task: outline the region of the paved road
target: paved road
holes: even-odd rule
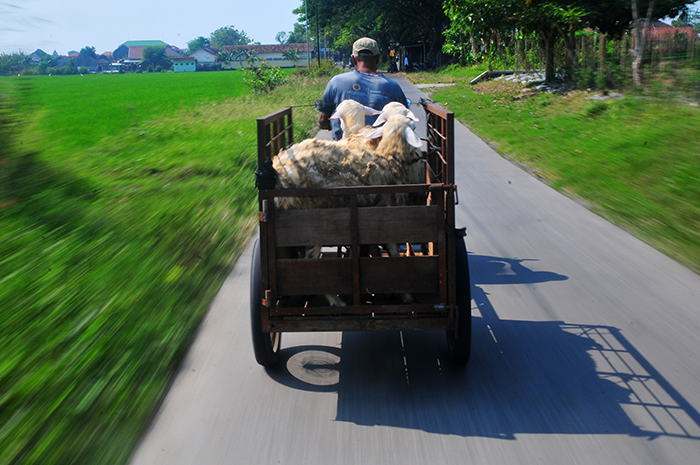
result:
[[[467,226],[474,315],[472,360],[465,371],[448,364],[443,332],[284,334],[282,367],[268,371],[255,364],[249,335],[248,302],[250,245],[216,297],[169,393],[132,461],[133,465],[176,464],[487,464],[692,464],[700,461],[700,278],[504,160],[463,126],[457,123],[457,181],[459,188],[458,225]],[[416,88],[400,80],[415,103],[421,95]]]

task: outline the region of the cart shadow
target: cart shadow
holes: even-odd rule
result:
[[[517,434],[621,434],[652,439],[661,435],[700,440],[700,414],[630,343],[616,327],[574,324],[557,321],[532,321],[500,320],[482,284],[524,284],[563,280],[568,277],[549,272],[535,272],[525,267],[522,260],[470,255],[473,303],[482,315],[473,318],[472,356],[467,368],[457,367],[449,363],[444,332],[345,332],[340,349],[322,346],[301,346],[282,349],[280,367],[267,371],[273,379],[292,388],[323,392],[338,392],[336,420],[367,426],[379,425],[415,429],[440,434],[514,439]]]

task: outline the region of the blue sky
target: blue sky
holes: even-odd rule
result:
[[[230,25],[245,32],[252,40],[267,44],[275,43],[275,35],[281,31],[291,31],[298,17],[291,12],[302,4],[300,0],[208,0],[200,3],[196,1],[108,0],[0,0],[0,52],[11,53],[21,51],[30,53],[39,48],[50,54],[55,50],[60,54],[90,46],[95,47],[98,53],[112,51],[127,40],[162,40],[172,45],[186,49],[187,42],[199,36],[207,37],[216,29]]]
[[[210,0],[200,3],[194,1],[116,0],[0,0],[0,52],[11,53],[21,51],[30,53],[39,48],[50,54],[55,50],[60,54],[92,45],[98,53],[112,51],[127,40],[162,40],[172,45],[186,49],[187,42],[199,36],[207,37],[215,30],[221,27],[231,25],[246,32],[249,37],[264,44],[276,43],[274,39],[278,32],[292,30],[297,18],[291,11],[301,5],[301,0]],[[700,2],[696,2],[693,9],[700,9]]]

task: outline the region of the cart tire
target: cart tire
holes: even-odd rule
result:
[[[251,321],[253,347],[256,360],[259,364],[265,367],[271,367],[277,364],[279,360],[279,351],[281,343],[281,333],[271,333],[262,331],[262,295],[260,246],[259,241],[255,241],[251,264],[250,297]]]
[[[457,323],[457,331],[447,330],[447,337],[448,348],[452,362],[458,365],[464,365],[469,361],[471,344],[471,293],[467,251],[464,238],[458,238],[455,240],[456,258],[456,296],[458,308]]]

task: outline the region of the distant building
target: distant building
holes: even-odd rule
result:
[[[198,70],[216,70],[220,69],[218,61],[219,53],[218,51],[209,47],[203,47],[194,52],[189,55],[190,57],[194,57],[196,60]]]
[[[160,40],[139,40],[137,41],[128,41],[119,46],[112,54],[114,60],[121,60],[121,59],[141,61],[144,47],[165,47],[165,55],[170,57],[175,56],[180,56],[179,50],[177,47],[173,47]]]
[[[29,55],[31,60],[33,64],[37,64],[41,62],[44,57],[49,55],[47,53],[40,49],[38,49]]]
[[[294,44],[249,45],[223,46],[225,52],[234,56],[233,60],[222,65],[222,69],[234,69],[248,66],[240,52],[245,51],[253,55],[257,56],[260,60],[265,61],[272,66],[284,68],[286,67],[307,66],[308,61],[311,57],[312,48],[305,43],[298,43]],[[298,54],[298,60],[287,60],[284,55],[291,51],[296,51]],[[238,54],[241,59],[234,58]]]
[[[191,56],[186,57],[173,57],[171,58],[173,65],[173,71],[177,73],[182,72],[195,72],[197,68],[197,63],[195,58]]]

